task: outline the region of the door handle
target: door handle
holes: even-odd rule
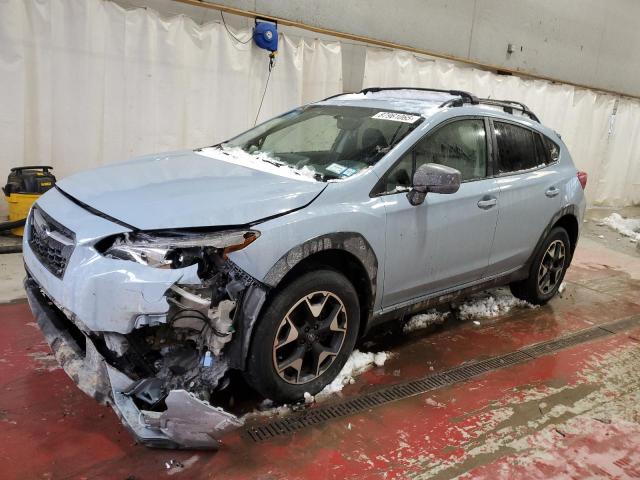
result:
[[[553,186],[555,187],[550,187],[550,188],[546,190],[545,195],[550,198],[557,196],[560,192],[560,191],[557,187]]]
[[[497,204],[497,199],[494,197],[486,197],[477,202],[478,207],[485,210],[491,208]]]

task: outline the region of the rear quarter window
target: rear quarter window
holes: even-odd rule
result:
[[[558,145],[550,139],[544,135],[542,135],[543,142],[545,150],[547,155],[548,163],[553,163],[559,160],[560,149]]]

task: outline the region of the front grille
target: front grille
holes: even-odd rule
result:
[[[54,275],[59,278],[63,277],[68,261],[75,247],[75,234],[65,227],[54,220],[41,209],[34,205],[28,223],[28,242],[31,249],[40,262]]]

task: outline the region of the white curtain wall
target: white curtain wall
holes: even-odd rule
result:
[[[184,16],[164,19],[151,9],[126,10],[106,0],[0,0],[0,184],[11,166],[31,164],[51,164],[59,178],[84,169],[141,154],[207,145],[230,137],[253,125],[267,77],[268,54],[251,43],[242,44],[232,39],[220,23],[201,26]],[[522,101],[538,114],[542,121],[560,133],[570,149],[578,167],[590,173],[586,196],[590,203],[618,206],[640,202],[640,102],[539,80],[527,80],[514,76],[502,76],[444,61],[420,59],[411,53],[368,48],[363,86],[415,86],[468,90],[479,96]],[[342,92],[342,61],[340,44],[283,36],[258,122],[304,103]],[[240,39],[248,39],[250,30],[234,32]],[[0,201],[0,216],[6,212],[6,204]],[[616,116],[611,117],[617,101]]]
[[[366,57],[364,80],[364,87],[379,86],[408,86],[467,90],[480,97],[521,101],[537,114],[541,122],[559,132],[570,150],[577,168],[588,172],[589,178],[586,192],[589,203],[616,206],[622,206],[640,202],[640,102],[627,99],[618,99],[617,115],[612,119],[616,97],[541,80],[528,80],[515,76],[504,76],[439,60],[421,59],[410,53],[369,48]]]
[[[215,23],[200,26],[184,15],[164,20],[155,11],[144,9],[126,10],[111,2],[100,0],[0,0],[0,177],[7,176],[10,167],[31,164],[52,165],[59,178],[80,170],[142,154],[208,145],[228,138],[253,126],[268,75],[268,53],[249,42],[244,45],[233,40],[221,24]],[[295,107],[342,91],[341,44],[295,39],[280,34],[278,53],[258,122]],[[252,34],[248,30],[234,32],[241,40]]]

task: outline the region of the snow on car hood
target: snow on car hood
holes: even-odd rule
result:
[[[184,151],[148,156],[79,173],[59,181],[57,185],[63,192],[98,211],[142,230],[212,226],[224,226],[243,225],[306,206],[326,187],[325,183],[317,181],[286,166],[279,167],[249,156],[209,147],[201,152]]]

